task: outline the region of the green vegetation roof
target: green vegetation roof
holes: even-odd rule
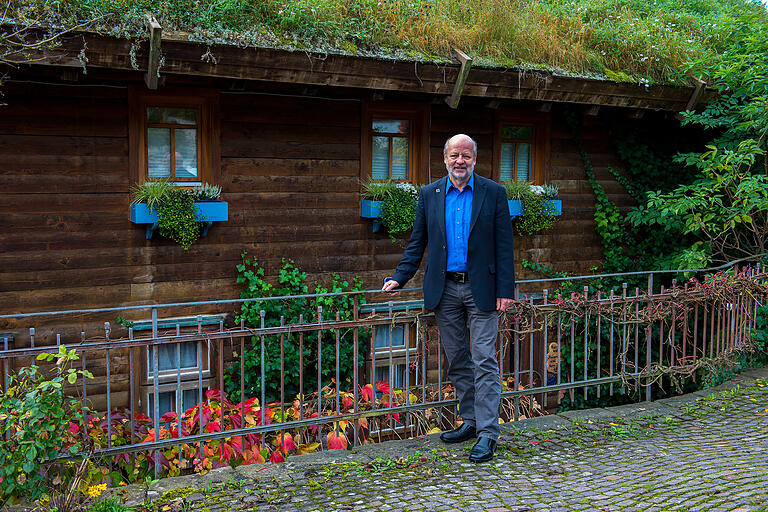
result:
[[[12,0],[5,17],[52,27],[73,27],[86,20],[99,18],[87,27],[98,32],[123,37],[146,37],[145,15],[150,12],[170,35],[209,44],[231,44],[437,62],[448,61],[452,45],[473,57],[475,66],[546,70],[559,74],[644,83],[686,83],[688,62],[714,60],[736,38],[746,16],[753,23],[768,24],[765,6],[754,0],[331,0]],[[741,26],[733,21],[742,17]]]

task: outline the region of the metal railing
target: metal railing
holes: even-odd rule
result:
[[[37,321],[39,326],[18,328],[4,338],[1,353],[4,391],[15,368],[31,363],[33,357],[62,345],[78,350],[80,368],[95,373],[96,379],[84,379],[63,392],[79,398],[84,418],[72,430],[87,437],[98,423],[104,435],[93,455],[114,459],[146,453],[158,474],[171,458],[180,470],[203,461],[207,443],[230,443],[236,455],[263,453],[289,436],[300,444],[323,449],[373,438],[420,435],[435,426],[448,426],[455,420],[457,402],[445,377],[446,368],[432,314],[412,304],[392,302],[378,290],[345,293],[353,297],[351,311],[329,313],[321,307],[310,308],[293,324],[260,312],[258,325],[249,325],[232,310],[275,301],[316,301],[331,294],[207,301],[0,315],[17,326]],[[572,406],[580,400],[622,393],[636,399],[652,399],[653,387],[671,373],[687,373],[750,348],[758,311],[766,302],[766,271],[759,266],[710,275],[700,281],[654,287],[654,273],[648,273],[646,289],[631,289],[626,283],[611,291],[593,287],[606,276],[592,276],[590,286],[518,296],[512,308],[501,315],[497,353],[504,383],[501,416],[508,421],[543,413],[565,400]],[[134,316],[148,311],[147,321],[125,328],[105,321],[99,334],[73,328],[76,324],[94,326],[96,317]],[[540,281],[550,287],[553,279]]]

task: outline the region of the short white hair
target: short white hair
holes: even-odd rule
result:
[[[449,145],[456,140],[461,139],[465,139],[471,141],[473,145],[473,150],[474,156],[477,156],[477,144],[475,140],[471,137],[465,134],[457,134],[448,138],[444,145],[444,155],[446,154]]]

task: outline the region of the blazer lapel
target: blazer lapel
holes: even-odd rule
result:
[[[438,186],[435,190],[435,194],[436,198],[435,205],[437,217],[441,232],[443,244],[447,239],[445,221],[445,201],[448,185],[448,178],[447,176],[438,181]]]
[[[470,221],[469,233],[471,233],[477,219],[482,206],[482,204],[486,194],[486,189],[485,185],[479,176],[475,176],[474,183],[475,187],[473,191],[472,202],[472,209]]]

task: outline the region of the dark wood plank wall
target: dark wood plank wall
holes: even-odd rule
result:
[[[0,108],[0,305],[2,313],[69,309],[237,297],[236,266],[243,250],[258,258],[269,276],[275,276],[284,258],[291,258],[315,280],[326,281],[331,273],[362,277],[366,288],[377,288],[398,262],[403,248],[391,242],[385,233],[372,233],[370,221],[359,218],[361,100],[221,92],[220,98],[221,184],[230,208],[230,221],[213,225],[207,236],[187,251],[161,237],[145,240],[143,227],[129,223],[128,117],[127,88],[8,83],[4,88],[6,106]],[[580,274],[599,264],[603,252],[594,233],[592,192],[584,177],[582,162],[558,109],[553,109],[550,181],[560,186],[564,215],[548,234],[516,237],[518,277],[536,277],[520,269],[519,260],[525,258]],[[492,164],[493,110],[469,104],[456,111],[434,104],[430,110],[430,173],[433,180],[445,174],[441,148],[446,137],[460,130],[475,136],[481,148],[476,172],[489,177]],[[55,331],[67,334],[63,342],[72,344],[84,330],[89,339],[104,338],[104,321],[114,322],[116,314],[69,316],[65,322],[40,319],[0,320],[0,332],[14,332],[18,347],[28,346],[27,327],[37,327],[38,344],[52,342]],[[620,167],[599,118],[587,118],[583,134],[596,172],[611,198],[628,205],[629,197],[606,170],[608,166]],[[126,352],[118,356],[112,369],[115,397],[127,401]],[[89,363],[102,386],[105,374],[103,353]],[[123,315],[133,320],[150,317],[148,310]],[[174,315],[207,311],[175,310]],[[113,325],[113,337],[125,334]],[[103,402],[103,389],[95,392]]]

